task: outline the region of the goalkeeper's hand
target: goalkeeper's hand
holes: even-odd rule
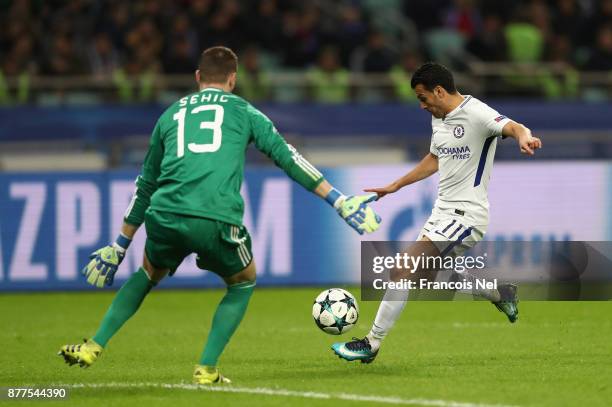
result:
[[[114,276],[118,268],[125,256],[126,251],[132,240],[120,234],[117,239],[113,244],[97,250],[90,255],[90,262],[83,268],[81,272],[86,278],[88,283],[99,288],[112,285],[114,280]]]
[[[366,194],[368,195],[352,196],[346,197],[338,202],[334,205],[338,213],[347,223],[351,227],[360,234],[367,233],[371,233],[377,230],[380,225],[381,219],[368,204],[369,203],[377,199],[377,194]]]

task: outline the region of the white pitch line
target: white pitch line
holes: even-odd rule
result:
[[[88,383],[66,384],[52,384],[57,387],[78,388],[145,388],[150,387],[168,389],[176,389],[196,391],[267,395],[270,396],[282,396],[315,399],[336,399],[363,402],[372,402],[399,405],[416,405],[432,407],[517,407],[508,405],[475,403],[446,400],[424,399],[420,398],[408,399],[397,397],[391,397],[342,393],[330,393],[298,391],[278,388],[273,388],[257,387],[253,388],[243,387],[236,387],[232,385],[225,385],[211,386],[181,383],[156,383],[152,382],[134,383],[121,383],[111,382],[109,383]]]

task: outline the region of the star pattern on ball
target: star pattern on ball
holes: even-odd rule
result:
[[[340,288],[335,288],[322,291],[314,302],[319,307],[313,311],[313,315],[316,325],[326,333],[336,335],[342,334],[351,329],[355,325],[358,315],[356,299],[351,294]],[[324,320],[331,325],[323,324],[321,317],[325,314]],[[348,315],[351,315],[352,322],[347,321]]]
[[[325,310],[332,312],[331,311],[331,305],[332,303],[327,296],[326,296],[324,300],[319,302],[320,307],[321,305],[322,311]]]
[[[346,296],[345,297],[345,298],[339,301],[344,303],[347,305],[347,309],[349,309],[349,310],[354,307],[355,307],[355,301],[353,298]]]

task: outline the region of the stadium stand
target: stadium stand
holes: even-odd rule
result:
[[[72,140],[68,150],[95,155],[96,159],[83,158],[83,169],[134,166],[141,160],[153,117],[166,105],[194,88],[193,72],[201,49],[222,43],[239,51],[241,59],[237,92],[272,114],[284,133],[295,143],[306,148],[315,163],[328,163],[327,155],[317,153],[366,135],[391,152],[385,160],[416,159],[427,148],[428,130],[426,116],[419,112],[409,81],[412,72],[424,61],[433,59],[446,63],[455,73],[461,93],[474,94],[505,108],[505,101],[529,101],[513,114],[546,134],[547,149],[543,157],[554,159],[604,159],[612,156],[611,126],[603,119],[610,110],[612,90],[612,0],[518,0],[484,1],[468,0],[302,1],[254,0],[160,0],[118,1],[70,0],[62,1],[0,1],[0,101],[4,126],[0,133],[3,156],[0,160],[3,169],[23,168],[34,143]],[[404,111],[381,116],[389,122],[379,121],[379,105]],[[499,159],[515,159],[515,155],[500,146]],[[321,111],[336,106],[342,119]],[[32,168],[54,161],[38,158]],[[46,157],[56,151],[39,144]],[[327,145],[321,148],[321,140],[312,133],[325,135]],[[319,127],[299,117],[300,113],[319,123]],[[38,122],[25,119],[34,113]],[[4,120],[18,116],[24,120]],[[560,112],[572,112],[563,118]],[[43,129],[43,122],[53,131]]]

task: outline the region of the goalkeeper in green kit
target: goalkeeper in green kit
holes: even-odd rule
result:
[[[90,262],[83,270],[89,283],[98,287],[109,286],[137,229],[144,222],[147,234],[143,266],[126,281],[116,295],[94,336],[81,344],[63,346],[59,353],[71,365],[89,366],[95,362],[110,339],[137,310],[150,290],[167,275],[172,275],[186,256],[197,253],[197,267],[217,273],[227,284],[227,292],[216,309],[206,345],[194,373],[194,381],[199,384],[228,383],[217,368],[218,359],[243,318],[256,281],[256,267],[252,256],[250,235],[242,223],[244,204],[239,192],[243,178],[246,148],[252,142],[294,180],[308,190],[325,199],[351,227],[361,234],[376,231],[381,220],[367,204],[377,198],[376,194],[346,197],[328,183],[319,171],[284,140],[267,117],[243,99],[231,93],[236,83],[237,57],[229,48],[215,47],[203,51],[195,76],[200,90],[177,101],[161,115],[153,131],[141,174],[136,181],[136,190],[124,218],[121,233],[114,243],[93,253]]]

